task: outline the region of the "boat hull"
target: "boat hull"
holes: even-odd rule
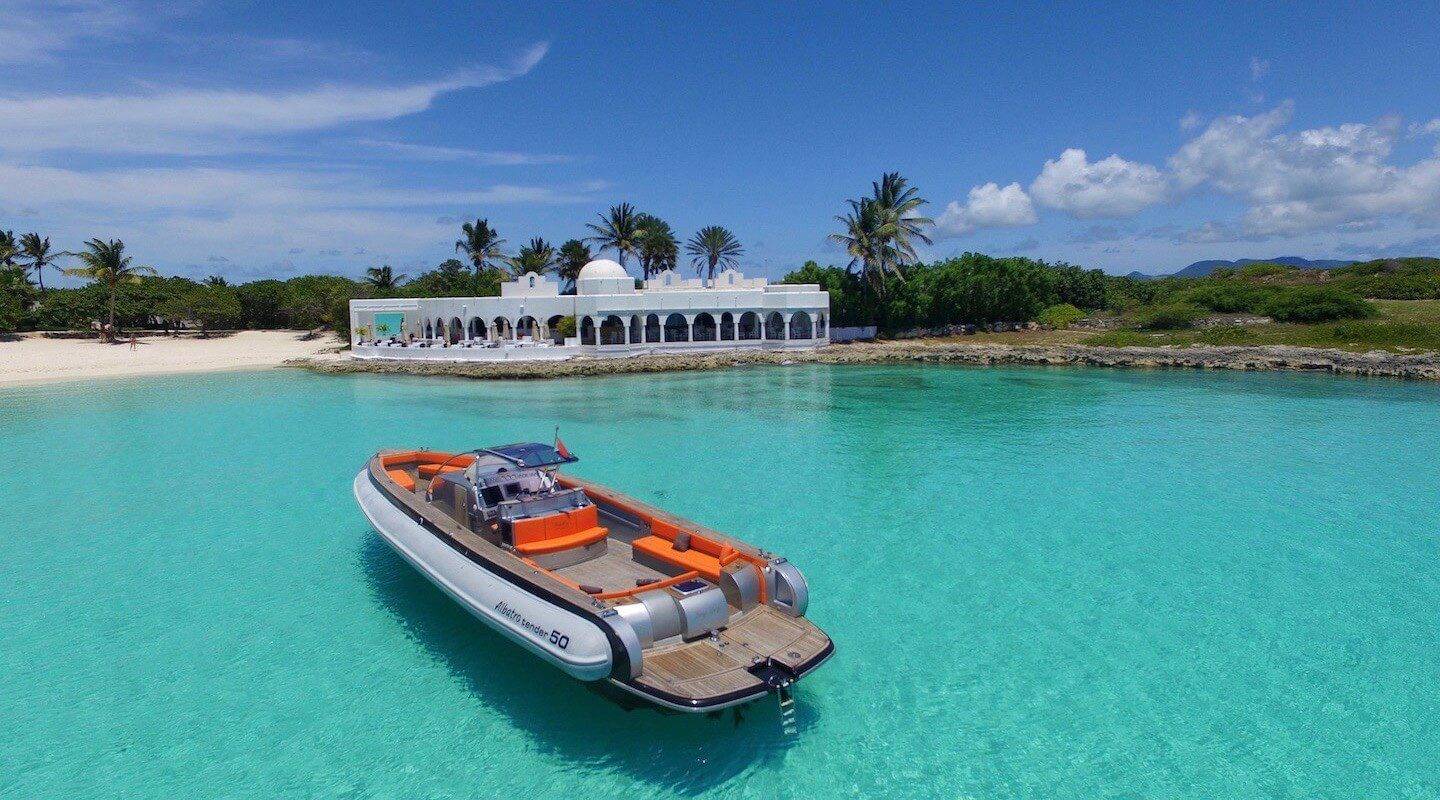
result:
[[[374,483],[366,469],[355,477],[353,488],[356,500],[372,525],[392,549],[477,618],[502,635],[581,681],[595,681],[609,678],[616,664],[612,644],[598,623],[541,598],[504,579],[457,552],[398,506]]]

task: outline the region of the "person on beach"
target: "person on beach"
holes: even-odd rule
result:
[[[133,333],[129,341],[129,348],[132,352],[137,350],[138,342],[137,338]]]

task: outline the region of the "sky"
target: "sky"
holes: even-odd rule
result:
[[[703,225],[726,225],[744,244],[743,270],[777,277],[810,259],[843,266],[849,259],[828,240],[848,198],[862,196],[883,172],[898,170],[918,188],[936,225],[927,260],[972,251],[1064,261],[1111,272],[1170,272],[1198,259],[1288,256],[1353,259],[1440,253],[1440,4],[992,4],[617,3],[311,2],[0,0],[0,228],[43,233],[67,250],[92,237],[123,239],[137,260],[170,274],[247,280],[320,271],[356,275],[384,263],[412,276],[452,255],[461,222],[484,217],[516,248],[535,235],[557,243],[581,236],[609,205],[624,201],[667,219],[685,239]]]

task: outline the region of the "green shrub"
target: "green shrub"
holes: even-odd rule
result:
[[[1141,310],[1135,317],[1133,325],[1137,328],[1147,330],[1173,330],[1188,329],[1194,327],[1195,322],[1205,316],[1205,309],[1186,303],[1172,303]]]
[[[1295,287],[1277,293],[1257,309],[1260,313],[1282,322],[1312,323],[1343,319],[1357,319],[1375,316],[1378,312],[1373,305],[1353,294],[1325,287]]]
[[[563,338],[576,337],[577,325],[575,316],[566,316],[559,321],[554,328],[553,333]]]
[[[1085,318],[1086,314],[1071,304],[1062,303],[1047,307],[1039,316],[1037,320],[1040,324],[1053,329],[1064,329]]]
[[[1226,281],[1211,283],[1199,286],[1182,293],[1181,298],[1183,302],[1204,308],[1217,313],[1258,313],[1258,309],[1272,298],[1277,290],[1272,288],[1255,286],[1243,283]]]

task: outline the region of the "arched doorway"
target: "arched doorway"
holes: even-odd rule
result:
[[[510,338],[511,330],[511,326],[506,318],[502,317],[498,317],[494,319],[492,329],[492,338],[498,340]]]
[[[517,335],[522,338],[529,336],[533,340],[538,340],[539,329],[538,322],[533,316],[522,316],[516,323]]]
[[[661,337],[662,331],[658,315],[651,314],[646,317],[644,342],[649,343],[656,343],[661,342]]]
[[[686,342],[690,341],[688,324],[684,316],[678,313],[673,313],[667,316],[664,326],[664,342]]]
[[[624,322],[619,316],[610,315],[605,317],[600,326],[600,343],[604,345],[617,345],[626,343],[626,327]]]
[[[546,321],[546,328],[550,339],[557,344],[563,344],[564,336],[557,330],[564,318],[564,315],[554,315]]]
[[[482,339],[486,338],[487,330],[485,323],[481,318],[475,317],[470,320],[468,328],[468,336],[472,339]]]
[[[579,331],[580,335],[580,341],[582,345],[594,345],[596,342],[596,332],[592,317],[586,316],[580,319]]]
[[[807,312],[799,311],[792,316],[790,323],[790,333],[789,338],[794,339],[809,339],[813,338],[813,329],[810,316]]]
[[[762,333],[760,319],[756,313],[747,311],[742,314],[739,321],[739,340],[757,340],[762,338]]]
[[[457,317],[451,319],[449,333],[449,341],[453,343],[464,339],[464,326],[461,320]]]
[[[424,334],[424,338],[429,339],[433,338],[433,324],[428,318],[425,322]]]
[[[719,339],[723,341],[735,340],[734,321],[734,317],[732,313],[728,312],[724,312],[721,317],[719,335]]]
[[[784,320],[782,316],[779,312],[772,312],[766,317],[765,326],[765,338],[768,340],[780,340],[784,338]]]
[[[717,341],[717,330],[715,320],[711,313],[703,312],[696,316],[694,324],[694,341]]]
[[[825,338],[828,334],[828,322],[827,315],[823,312],[817,313],[816,338]]]
[[[631,317],[629,328],[629,343],[638,343],[643,342],[644,334],[642,319],[638,314]]]

